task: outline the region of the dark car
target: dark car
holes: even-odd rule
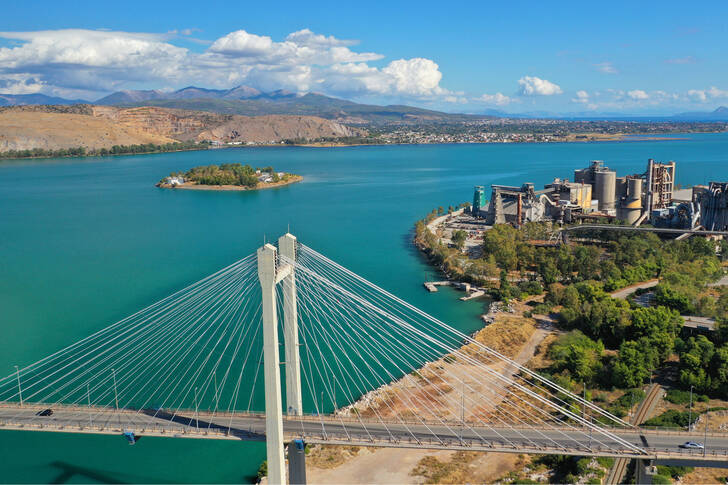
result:
[[[48,408],[49,409],[45,409],[36,413],[37,416],[51,416],[53,413],[52,409]]]

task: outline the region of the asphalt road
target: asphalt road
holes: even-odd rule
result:
[[[353,419],[345,420],[332,416],[284,417],[284,432],[286,439],[302,438],[311,443],[322,443],[409,448],[497,451],[524,453],[643,457],[659,459],[708,459],[728,462],[728,433],[709,433],[707,437],[707,451],[704,458],[702,450],[682,450],[679,445],[690,440],[705,441],[701,433],[674,432],[632,429],[609,430],[615,434],[605,434],[597,430],[590,431],[565,425],[556,427],[494,427],[476,426],[463,428],[456,423],[416,423],[364,421]],[[185,416],[151,410],[134,411],[77,407],[56,408],[51,417],[39,417],[34,414],[43,408],[30,406],[23,407],[4,405],[0,407],[0,429],[107,434],[119,434],[124,430],[133,431],[136,436],[158,436],[215,439],[265,440],[265,416],[252,414],[218,415],[185,411]]]

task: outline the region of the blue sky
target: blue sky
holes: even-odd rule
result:
[[[314,91],[364,102],[410,104],[453,111],[478,112],[493,108],[509,112],[545,111],[562,113],[605,112],[638,114],[712,110],[728,103],[728,2],[510,2],[284,2],[141,2],[132,0],[123,2],[9,2],[0,18],[0,92],[21,94],[35,92],[93,99],[118,89],[174,89],[190,85],[225,89],[242,83],[264,90]]]

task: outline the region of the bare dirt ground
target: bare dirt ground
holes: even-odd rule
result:
[[[151,143],[158,144],[174,143],[176,140],[163,135],[149,133],[127,125],[119,124],[107,119],[80,114],[2,111],[0,115],[0,151],[19,150],[38,148],[51,150],[84,146],[90,148],[109,148],[114,145],[130,145]]]
[[[310,483],[393,483],[408,484],[431,483],[489,483],[512,471],[522,468],[528,459],[511,454],[417,450],[407,449],[363,449],[340,460],[342,464],[333,467],[321,462],[315,455],[330,453],[325,446],[311,452],[313,460],[308,460],[307,478]],[[423,386],[423,382],[413,382],[412,378],[404,378],[370,395],[354,405],[364,415],[376,412],[381,416],[397,415],[405,417],[412,416],[412,402],[425,403],[431,412],[434,408],[441,418],[457,419],[451,406],[447,406],[448,399],[432,397],[453,394],[460,401],[463,392],[467,398],[493,393],[487,383],[474,379],[475,370],[472,364],[444,358],[428,364],[419,370],[419,375],[428,376],[431,383]],[[531,360],[543,342],[554,331],[548,318],[535,319],[518,316],[526,306],[517,306],[516,314],[498,313],[495,322],[478,332],[474,337],[478,341],[495,349],[522,365]],[[467,419],[475,419],[493,410],[498,398],[494,393],[491,405],[469,410]],[[492,368],[509,377],[517,371],[513,365],[493,364]],[[414,399],[406,398],[416,389],[419,394]],[[469,390],[461,389],[460,380],[465,381]],[[328,457],[326,461],[335,462],[340,459]]]

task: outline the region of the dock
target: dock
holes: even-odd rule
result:
[[[425,281],[424,284],[425,288],[430,292],[438,292],[437,287],[440,286],[451,286],[453,282],[449,281],[429,281],[431,282]]]

